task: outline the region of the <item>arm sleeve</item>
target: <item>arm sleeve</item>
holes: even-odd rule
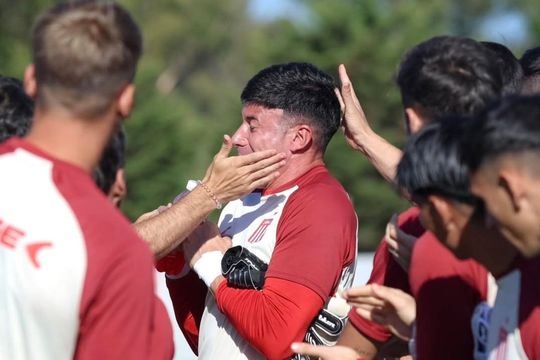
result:
[[[199,279],[197,275],[192,270],[186,276],[178,279],[173,279],[167,278],[167,285],[173,306],[176,320],[186,340],[194,353],[198,355],[198,339],[201,320],[204,310],[207,288],[203,281]]]
[[[325,300],[333,295],[341,279],[343,269],[355,261],[357,236],[357,219],[353,208],[346,194],[329,186],[319,185],[318,187],[307,189],[301,193],[292,195],[283,213],[279,224],[276,244],[266,276],[279,278],[301,284],[309,288]]]
[[[229,319],[241,335],[268,358],[277,359],[291,356],[290,342],[302,340],[308,327],[322,308],[325,302],[335,291],[340,281],[343,269],[354,261],[356,255],[357,221],[354,210],[346,194],[341,188],[320,183],[313,187],[307,186],[290,197],[280,219],[278,226],[276,243],[265,279],[265,284],[262,291],[233,289],[221,284],[216,293],[216,301],[220,309]]]
[[[221,312],[226,315],[239,333],[256,349],[269,359],[283,359],[293,355],[289,345],[294,341],[302,341],[309,325],[323,305],[323,299],[308,287],[290,281],[274,278],[266,278],[264,287],[261,291],[229,288],[224,280],[220,285],[216,293],[216,301]]]

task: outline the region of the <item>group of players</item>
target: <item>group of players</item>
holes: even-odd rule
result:
[[[425,359],[503,359],[540,358],[539,316],[540,290],[533,279],[540,251],[540,191],[538,186],[540,147],[540,85],[540,49],[531,49],[519,60],[503,45],[450,36],[433,37],[409,50],[401,61],[397,76],[408,131],[411,136],[402,153],[371,129],[343,65],[339,66],[340,88],[332,77],[306,62],[273,65],[257,73],[242,90],[242,122],[232,137],[227,136],[202,180],[192,181],[174,202],[143,215],[132,225],[116,209],[127,190],[123,175],[125,139],[121,124],[134,107],[135,88],[133,80],[143,45],[139,28],[123,7],[107,1],[77,1],[54,6],[38,18],[33,30],[31,63],[24,74],[24,93],[15,79],[0,78],[1,133],[16,136],[0,144],[0,265],[0,359],[171,359],[174,352],[169,318],[153,290],[153,267],[165,273],[177,323],[195,354],[204,359],[310,358],[339,359],[406,357]],[[345,189],[329,173],[324,164],[326,146],[340,126],[352,148],[362,153],[415,206],[391,219],[375,255],[371,277],[365,287],[351,288],[356,260],[358,220]],[[207,220],[208,214],[223,207],[217,225]],[[234,145],[239,156],[228,155]]]

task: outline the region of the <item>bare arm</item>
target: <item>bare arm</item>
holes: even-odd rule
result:
[[[344,65],[339,65],[339,74],[342,86],[341,87],[342,104],[344,107],[344,116],[342,126],[347,143],[355,150],[361,152],[373,165],[382,176],[389,182],[393,183],[395,178],[396,169],[402,154],[400,150],[373,131],[368,122],[361,105],[356,95],[352,84],[348,76]]]
[[[283,165],[284,155],[271,150],[264,151],[242,156],[228,156],[232,147],[231,137],[225,136],[222,147],[209,167],[203,180],[207,190],[202,186],[198,186],[188,195],[165,211],[137,222],[134,226],[139,236],[148,243],[156,258],[159,259],[177,247],[217,206],[216,200],[221,204],[242,197],[257,188],[262,187],[280,174],[276,171]]]
[[[364,359],[369,360],[374,359],[377,354],[380,343],[366,337],[353,326],[350,321],[347,324],[336,345],[344,346],[353,349],[357,353]]]

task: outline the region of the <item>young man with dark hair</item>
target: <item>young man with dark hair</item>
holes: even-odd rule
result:
[[[34,27],[32,48],[33,62],[25,71],[25,88],[36,102],[32,127],[25,140],[17,138],[7,141],[0,149],[0,166],[3,175],[0,214],[3,239],[0,243],[0,258],[3,270],[0,275],[3,290],[0,296],[3,334],[0,349],[0,357],[8,359],[42,358],[163,359],[172,357],[173,347],[170,327],[164,307],[153,294],[152,257],[146,245],[136,236],[131,226],[96,188],[90,176],[113,130],[121,120],[129,115],[133,103],[134,87],[132,83],[142,46],[139,29],[128,13],[117,4],[89,1],[57,5],[41,16]]]
[[[382,241],[375,254],[372,273],[368,282],[398,288],[406,292],[412,292],[418,302],[417,335],[415,341],[417,355],[422,358],[440,358],[442,354],[449,358],[472,358],[474,342],[470,326],[472,312],[479,301],[486,298],[488,275],[484,268],[472,261],[459,261],[437,241],[433,234],[424,230],[419,221],[419,209],[412,208],[399,215],[394,223],[389,224],[393,234]],[[413,133],[444,115],[471,115],[480,112],[485,106],[499,97],[503,86],[500,69],[492,59],[493,55],[486,47],[471,39],[457,37],[443,36],[430,39],[412,48],[404,57],[398,70],[397,81],[402,97],[408,132]],[[386,179],[394,183],[396,166],[402,154],[399,150],[371,130],[343,66],[341,66],[342,94],[345,105],[344,123],[346,140],[356,150],[363,153]],[[361,356],[369,359],[374,358],[380,350],[392,338],[392,333],[385,327],[364,319],[353,310],[349,314],[349,322],[337,344],[353,347]],[[411,253],[409,275],[391,255],[402,246],[403,238],[407,238],[409,242],[408,248]],[[451,300],[442,296],[441,287],[463,295]],[[473,286],[462,278],[471,273],[478,274]],[[380,355],[396,356],[400,354],[394,351]],[[444,280],[451,277],[455,280],[451,282]],[[449,316],[442,320],[441,314]]]
[[[13,136],[17,136],[21,137],[25,135],[30,127],[32,120],[34,105],[33,100],[25,93],[23,85],[20,80],[10,77],[0,76],[0,142],[3,142]]]
[[[540,97],[533,97],[512,97],[504,99],[480,116],[471,126],[465,139],[465,151],[470,151],[474,143],[474,153],[468,153],[466,158],[471,172],[471,191],[483,200],[491,218],[509,242],[513,244],[526,259],[516,263],[513,270],[498,279],[499,290],[495,304],[491,314],[488,347],[491,359],[540,358],[540,335],[539,331],[540,315],[540,287],[537,282],[540,269],[540,177]]]
[[[443,352],[447,357],[460,358],[472,357],[474,345],[470,327],[470,319],[476,304],[487,296],[487,286],[488,274],[481,266],[472,261],[461,262],[442,246],[430,231],[424,234],[418,220],[418,209],[412,208],[398,216],[395,231],[402,237],[412,235],[414,244],[408,277],[404,270],[395,262],[389,252],[388,240],[381,243],[375,255],[372,276],[369,282],[399,288],[406,292],[410,290],[418,302],[416,349],[418,356],[424,358],[438,358]],[[408,129],[413,134],[429,123],[436,121],[443,115],[470,115],[478,113],[501,94],[503,85],[500,70],[492,60],[492,55],[485,46],[470,39],[455,37],[435,37],[411,49],[405,56],[398,70],[397,80],[402,96]],[[359,127],[358,114],[354,115],[354,104],[349,100],[347,107],[352,109],[348,119],[346,109],[345,118],[350,142],[356,143],[358,149],[370,157],[379,170],[387,171],[386,178],[393,178],[400,155],[399,151],[385,152],[385,148],[393,147],[381,138]],[[391,334],[388,330],[364,319],[351,310],[349,325],[338,343],[354,347],[354,343],[366,345],[361,350],[356,344],[356,349],[374,355],[378,346],[390,338]],[[449,304],[438,289],[445,287],[463,295]],[[473,286],[462,278],[468,273],[481,274]],[[348,78],[344,77],[344,100],[350,97],[352,90]],[[442,321],[440,314],[449,314],[448,321]],[[450,283],[443,279],[454,276],[455,280]],[[453,339],[451,345],[447,340],[450,333]],[[415,232],[410,234],[405,233],[410,229]]]
[[[524,80],[522,86],[521,93],[525,95],[529,95],[540,94],[540,47],[537,47],[526,50],[519,61],[522,67],[524,74]]]
[[[227,205],[221,213],[218,230],[206,221],[184,248],[187,260],[205,283],[202,296],[209,290],[201,323],[198,349],[200,358],[255,359],[261,358],[282,359],[293,355],[289,347],[290,342],[303,340],[331,344],[336,338],[348,311],[345,302],[334,294],[351,285],[355,266],[357,231],[357,219],[349,198],[342,186],[328,173],[323,159],[326,146],[340,124],[340,107],[333,79],[312,65],[303,63],[291,63],[272,66],[261,71],[250,80],[242,93],[242,123],[232,138],[240,155],[266,149],[273,149],[286,154],[286,163],[279,171],[280,175],[265,187]],[[188,275],[175,280],[169,277],[168,284],[173,302],[178,315],[186,303],[186,289],[190,282]],[[252,264],[239,268],[237,263]],[[202,305],[203,298],[200,294],[198,302]]]
[[[540,255],[540,229],[537,215],[540,211],[540,196],[536,192],[540,169],[537,159],[540,153],[540,108],[539,97],[533,97],[514,97],[506,98],[481,116],[472,125],[466,139],[467,150],[475,149],[466,157],[472,173],[471,185],[473,193],[481,197],[503,233],[520,251],[525,257],[532,258]]]
[[[505,46],[499,43],[487,41],[482,41],[481,44],[491,50],[495,57],[500,69],[503,83],[503,90],[502,95],[518,94],[521,90],[524,78],[524,71],[519,61],[511,51]]]
[[[92,175],[97,185],[108,197],[116,207],[119,207],[121,202],[127,194],[127,189],[124,175],[125,157],[126,146],[125,139],[125,132],[123,126],[120,125],[114,132],[109,142],[104,150],[98,165],[93,171]]]

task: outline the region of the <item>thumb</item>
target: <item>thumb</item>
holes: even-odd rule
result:
[[[223,142],[221,147],[219,151],[214,158],[218,159],[222,159],[228,157],[232,149],[233,145],[231,137],[228,135],[224,135]]]

